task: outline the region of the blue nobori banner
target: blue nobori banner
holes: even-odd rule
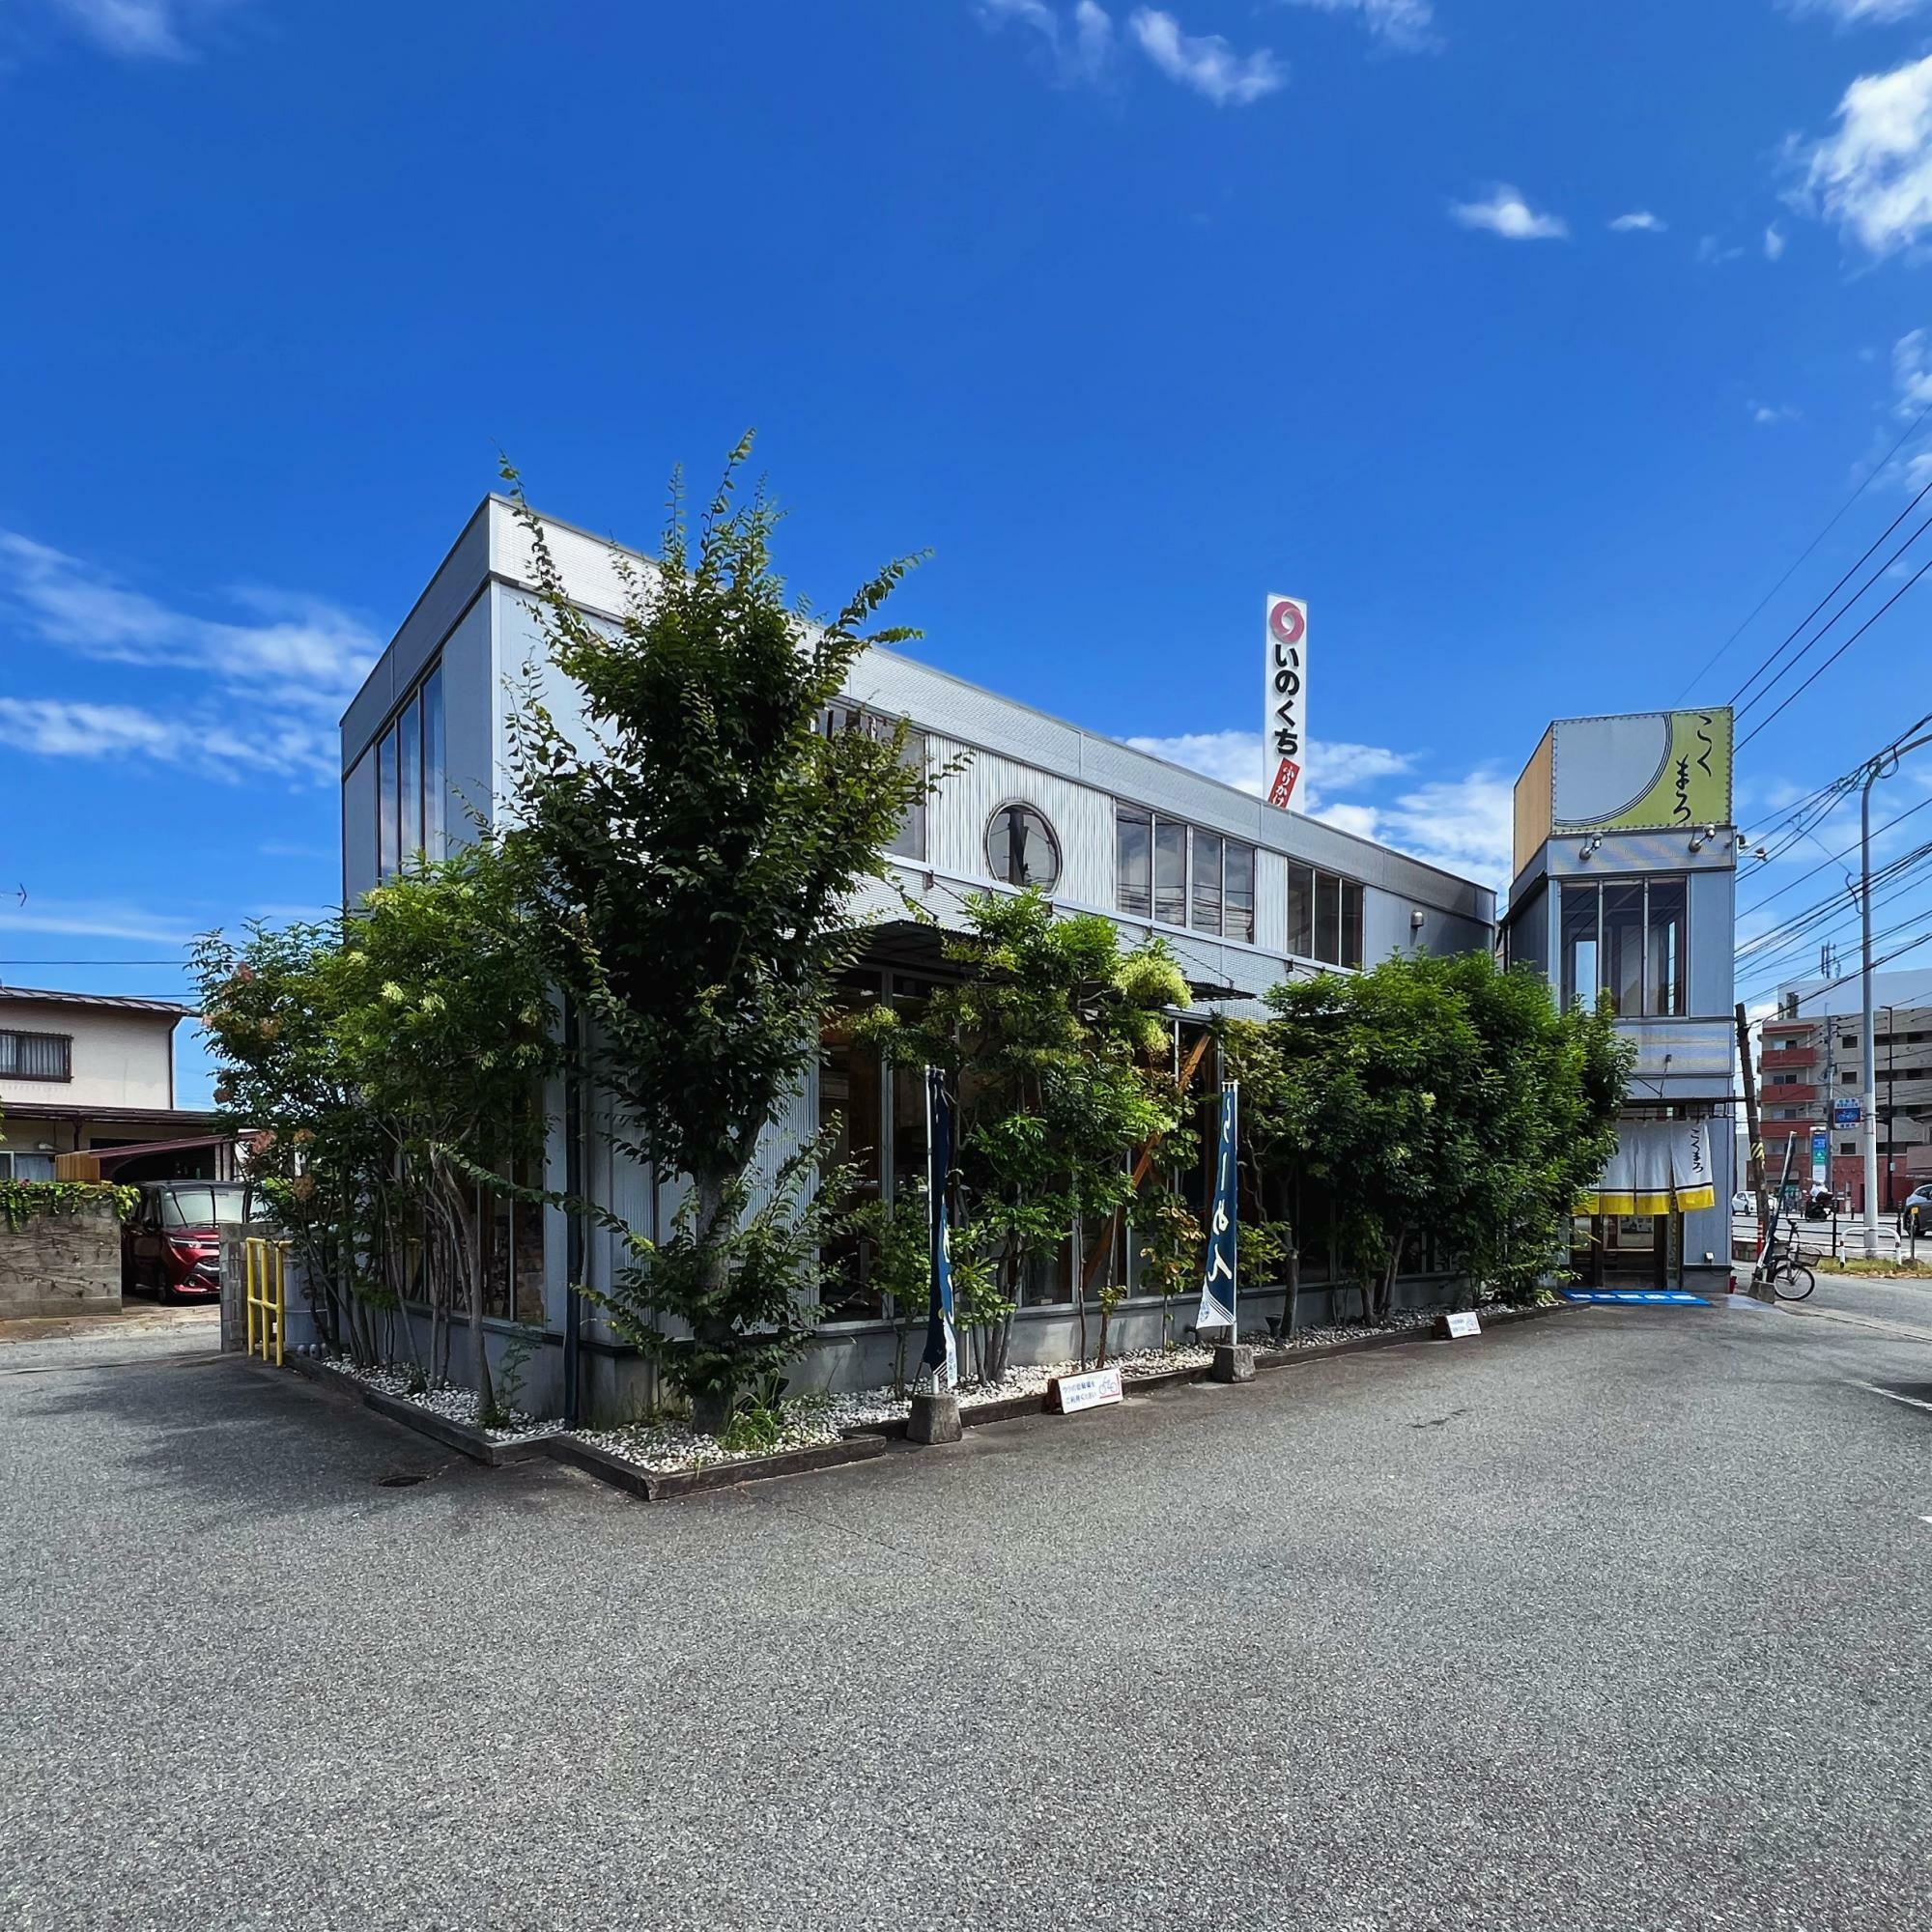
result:
[[[942,1069],[926,1068],[928,1147],[927,1194],[930,1236],[930,1295],[927,1338],[921,1365],[923,1378],[936,1390],[950,1390],[957,1385],[957,1358],[950,1242],[949,1179],[952,1164],[953,1110]]]
[[[1213,1192],[1202,1293],[1196,1324],[1199,1329],[1225,1327],[1233,1334],[1236,1321],[1237,1232],[1236,1227],[1236,1178],[1237,1083],[1230,1081],[1221,1085]]]

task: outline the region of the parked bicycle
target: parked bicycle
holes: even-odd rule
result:
[[[1776,1300],[1800,1301],[1809,1296],[1815,1289],[1816,1281],[1812,1268],[1804,1264],[1788,1242],[1781,1240],[1774,1228],[1753,1273],[1753,1282],[1769,1284]]]

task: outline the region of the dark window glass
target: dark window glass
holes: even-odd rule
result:
[[[413,862],[423,846],[421,716],[419,703],[412,698],[401,715],[398,726],[398,781],[400,814],[399,859],[406,864]]]
[[[1223,840],[1220,835],[1195,828],[1192,834],[1192,923],[1197,929],[1219,935],[1222,925],[1222,869]]]
[[[1224,932],[1227,937],[1252,943],[1255,936],[1255,847],[1231,839],[1225,849],[1224,893]]]
[[[384,732],[380,744],[378,768],[379,824],[378,870],[380,879],[386,880],[398,869],[400,823],[398,786],[398,749],[395,731]]]
[[[1675,1016],[1687,1011],[1686,957],[1687,890],[1684,880],[1662,879],[1648,882],[1648,1012],[1655,1016]]]
[[[1287,943],[1289,952],[1303,957],[1314,957],[1314,871],[1312,867],[1291,862],[1288,867],[1288,921]]]
[[[926,797],[923,794],[909,809],[896,834],[886,849],[894,855],[923,861],[926,856]],[[902,762],[923,776],[926,770],[927,741],[924,732],[908,730],[901,751]]]
[[[422,844],[432,860],[444,857],[445,799],[447,782],[445,726],[440,665],[429,673],[421,687],[422,783]]]
[[[1021,802],[999,807],[989,822],[986,838],[986,854],[993,878],[1015,888],[1037,887],[1051,893],[1059,879],[1061,854],[1050,823],[1038,810]]]
[[[1117,905],[1122,914],[1146,919],[1152,914],[1152,825],[1151,815],[1122,806],[1117,809]]]
[[[1602,928],[1603,983],[1612,998],[1615,1011],[1622,1016],[1640,1016],[1644,1009],[1643,944],[1644,940],[1643,885],[1639,884],[1605,885],[1603,889]]]
[[[1357,881],[1342,880],[1341,885],[1341,964],[1355,968],[1362,967],[1364,954],[1364,906],[1363,888]]]
[[[1595,883],[1583,886],[1564,884],[1559,889],[1559,902],[1562,1003],[1566,1009],[1577,1006],[1594,1008],[1599,986],[1599,890]]]
[[[1318,871],[1315,883],[1315,931],[1314,957],[1327,964],[1341,964],[1341,880],[1334,875]]]
[[[1185,924],[1187,916],[1186,875],[1186,846],[1187,829],[1184,825],[1162,819],[1156,821],[1154,833],[1154,916],[1159,922],[1179,925]]]

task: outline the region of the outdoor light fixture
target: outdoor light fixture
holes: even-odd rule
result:
[[[1603,841],[1603,836],[1600,832],[1586,839],[1579,850],[1578,857],[1584,860],[1591,858],[1600,847]]]
[[[1715,838],[1717,829],[1714,825],[1706,824],[1693,833],[1690,838],[1689,848],[1691,853],[1696,853],[1707,843]]]
[[[1421,908],[1413,908],[1410,914],[1410,923],[1412,929],[1419,930],[1425,923],[1426,915]]]

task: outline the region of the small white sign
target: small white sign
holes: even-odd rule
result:
[[[1120,1368],[1113,1367],[1083,1374],[1057,1378],[1054,1384],[1058,1409],[1065,1415],[1123,1401]]]
[[[1449,1313],[1446,1317],[1447,1332],[1451,1339],[1479,1335],[1481,1331],[1477,1314],[1471,1311]]]

